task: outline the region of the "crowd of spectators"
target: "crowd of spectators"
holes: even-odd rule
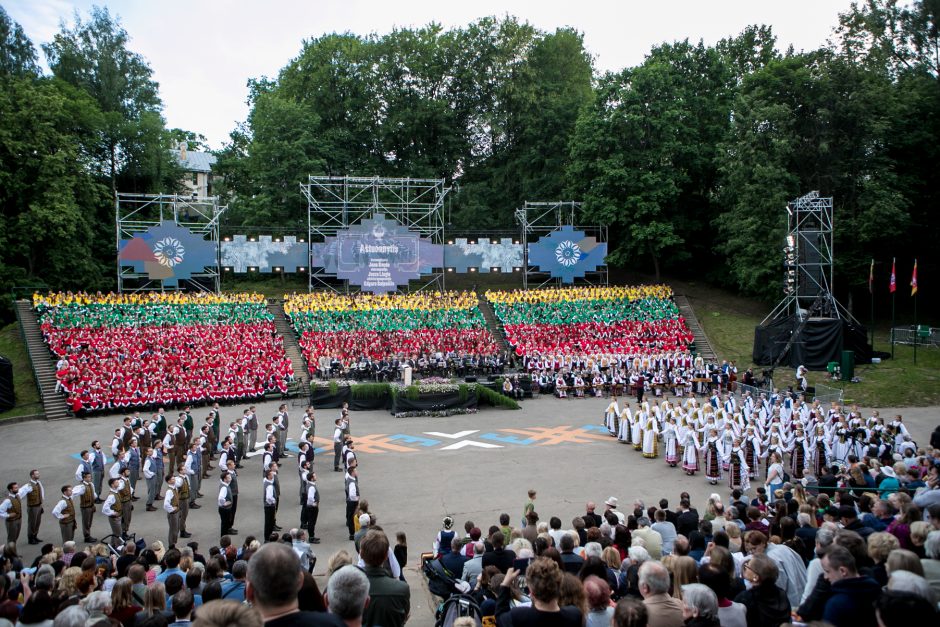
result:
[[[477,295],[473,292],[424,292],[402,295],[341,295],[329,293],[315,293],[285,296],[285,310],[300,338],[301,348],[311,373],[322,378],[337,377],[390,380],[399,379],[405,366],[410,366],[416,374],[445,376],[501,371],[505,363],[478,307]]]
[[[292,367],[263,298],[254,294],[221,295],[168,293],[104,294],[35,294],[33,302],[38,314],[41,333],[56,359],[57,390],[67,395],[69,404],[74,414],[123,409],[138,409],[203,402],[259,398],[269,391],[285,392],[293,376]]]
[[[926,625],[937,619],[940,596],[940,502],[931,506],[922,519],[918,511],[918,543],[905,550],[898,540],[905,535],[883,519],[858,517],[871,503],[858,502],[846,491],[839,491],[834,500],[789,489],[776,509],[736,492],[727,503],[712,493],[700,514],[684,492],[674,510],[665,498],[649,508],[639,499],[622,513],[615,498],[609,498],[600,514],[592,502],[566,526],[555,516],[541,518],[531,490],[521,527],[514,527],[507,513],[485,532],[468,520],[462,534],[453,530],[450,517],[436,538],[426,571],[436,594],[472,598],[482,616],[494,616],[498,625],[642,626],[775,627],[783,624],[820,622],[838,627]],[[904,520],[907,510],[896,512],[890,502],[876,501],[890,521]],[[940,495],[940,485],[934,484],[928,490]]]

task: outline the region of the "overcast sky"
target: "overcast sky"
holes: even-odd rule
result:
[[[302,40],[332,32],[385,33],[396,27],[420,26],[433,21],[448,27],[462,26],[482,16],[512,14],[545,31],[568,25],[582,32],[598,71],[615,70],[640,63],[653,44],[687,38],[711,44],[752,24],[771,24],[782,50],[791,44],[798,50],[812,50],[827,42],[839,14],[850,6],[850,0],[627,0],[617,2],[536,0],[476,0],[469,2],[446,0],[160,0],[70,0],[0,0],[12,19],[20,23],[36,47],[51,40],[63,18],[71,23],[75,9],[86,15],[92,4],[104,5],[119,16],[131,39],[130,48],[147,59],[159,84],[168,125],[204,134],[213,148],[220,148],[237,122],[247,118],[246,80],[264,75],[272,77],[300,51]]]

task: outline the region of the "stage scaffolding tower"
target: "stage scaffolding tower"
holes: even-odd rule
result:
[[[308,203],[308,233],[311,244],[324,242],[328,238],[377,214],[383,214],[437,245],[444,245],[445,232],[444,201],[451,189],[443,179],[420,179],[408,178],[332,176],[309,176],[307,182],[299,185]],[[349,282],[340,282],[320,268],[313,266],[311,254],[308,288],[311,292],[316,288],[349,293]],[[422,277],[422,284],[415,291],[430,289],[444,291],[444,268],[440,267]]]
[[[602,242],[608,242],[608,229],[606,225],[579,225],[578,221],[581,203],[576,201],[558,201],[538,202],[526,201],[523,207],[515,209],[515,217],[520,229],[520,240],[523,246],[524,273],[523,278],[524,289],[529,289],[531,281],[535,289],[551,285],[561,286],[561,279],[552,277],[547,273],[529,263],[528,245],[564,226],[571,226]],[[594,271],[587,273],[583,280],[586,284],[608,286],[608,272],[606,264]]]
[[[116,245],[115,254],[119,253],[122,240],[128,240],[164,221],[170,221],[208,239],[214,245],[216,262],[214,267],[207,266],[203,271],[192,274],[186,285],[201,291],[218,293],[220,288],[221,253],[220,242],[220,224],[222,215],[228,210],[227,205],[220,205],[218,196],[200,197],[193,195],[119,193],[115,199]],[[146,273],[135,271],[132,267],[124,266],[118,260],[117,267],[117,292],[138,292],[160,290],[183,290],[185,285],[179,284],[175,287],[164,287],[162,281],[149,279]]]
[[[857,320],[836,300],[832,293],[834,260],[833,241],[833,197],[820,197],[818,191],[813,191],[786,204],[788,230],[783,249],[783,288],[784,298],[761,323],[761,326],[772,320],[794,316],[800,321],[810,318],[848,319],[858,325]]]

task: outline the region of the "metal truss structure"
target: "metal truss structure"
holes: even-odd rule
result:
[[[523,207],[515,209],[515,218],[520,230],[520,240],[523,245],[524,272],[523,279],[524,289],[529,289],[531,283],[533,288],[537,289],[549,285],[561,286],[561,279],[552,277],[547,273],[530,264],[529,259],[528,245],[564,226],[571,226],[602,242],[608,242],[608,229],[606,225],[588,225],[578,224],[581,203],[576,201],[562,201],[536,202],[526,201]],[[595,271],[587,273],[582,282],[591,285],[608,286],[608,271],[606,264]]]
[[[813,191],[788,203],[786,207],[788,218],[788,230],[783,250],[784,261],[783,299],[761,324],[771,320],[795,315],[800,321],[809,318],[853,318],[836,300],[832,294],[833,280],[833,197],[820,197],[818,191]]]
[[[191,278],[175,287],[166,288],[161,281],[148,278],[147,274],[117,262],[117,292],[132,292],[162,290],[181,290],[187,287],[201,291],[220,292],[221,251],[220,246],[220,224],[222,216],[229,207],[220,205],[218,196],[200,197],[189,195],[117,193],[115,201],[116,253],[120,251],[121,241],[132,238],[165,221],[172,220],[176,224],[208,239],[214,245],[216,262],[214,267],[207,266],[202,272],[192,273]]]
[[[409,178],[309,176],[307,182],[299,185],[308,203],[308,235],[310,244],[324,242],[329,237],[377,214],[383,214],[436,245],[444,245],[445,218],[443,209],[444,201],[451,189],[443,179],[417,179]],[[335,279],[321,268],[313,267],[311,257],[308,286],[311,292],[315,288],[349,292],[348,282]],[[425,275],[415,291],[430,289],[444,291],[444,268],[434,268],[430,275]]]

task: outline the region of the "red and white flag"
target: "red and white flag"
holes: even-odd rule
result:
[[[911,295],[912,297],[916,295],[918,290],[917,273],[917,261],[915,258],[911,283]]]
[[[890,293],[896,293],[896,263],[894,258],[892,261],[892,268],[890,277],[889,290]]]

